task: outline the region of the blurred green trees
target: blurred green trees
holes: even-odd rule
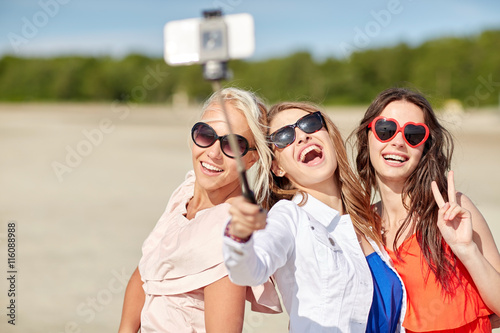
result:
[[[500,31],[486,31],[477,36],[460,38],[444,38],[432,40],[413,48],[403,44],[392,47],[353,52],[348,59],[329,58],[321,62],[315,61],[308,52],[300,52],[281,58],[251,62],[238,60],[229,62],[234,78],[228,84],[255,91],[271,103],[284,100],[307,100],[325,105],[340,104],[368,104],[379,91],[394,86],[411,86],[425,93],[437,105],[448,99],[458,99],[466,106],[481,106],[499,103],[500,89]],[[171,102],[174,95],[181,94],[193,102],[203,101],[212,91],[210,83],[203,80],[200,66],[169,67],[162,59],[133,54],[121,59],[105,57],[96,58],[79,56],[48,58],[25,58],[6,56],[0,59],[0,101],[100,101]]]

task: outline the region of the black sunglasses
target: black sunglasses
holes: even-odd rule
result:
[[[291,144],[295,141],[295,128],[297,127],[307,134],[311,134],[318,131],[322,129],[325,124],[322,116],[320,111],[319,111],[301,117],[295,124],[288,125],[283,127],[272,133],[269,137],[269,141],[273,144],[278,148],[281,149],[285,148]]]
[[[197,122],[193,127],[191,131],[191,136],[194,143],[199,147],[203,148],[207,148],[211,146],[218,140],[220,141],[220,145],[222,152],[228,157],[233,159],[236,155],[232,150],[229,141],[229,135],[218,136],[214,129],[207,124],[202,122]],[[238,155],[242,158],[248,151],[252,150],[256,150],[256,148],[250,148],[247,140],[242,136],[233,134],[236,139],[237,145],[239,149]]]

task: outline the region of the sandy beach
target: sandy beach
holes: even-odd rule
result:
[[[147,106],[107,104],[0,104],[0,264],[1,271],[0,288],[0,332],[37,332],[117,332],[125,287],[141,256],[141,245],[160,217],[171,193],[181,182],[191,166],[189,129],[200,114],[197,107],[175,108],[159,105]],[[444,124],[454,135],[456,142],[453,166],[457,189],[466,193],[476,204],[487,220],[498,245],[500,241],[500,178],[498,171],[500,164],[500,110],[483,110],[472,112],[446,112],[440,114]],[[287,315],[262,315],[247,311],[244,332],[287,332]],[[349,134],[363,114],[363,108],[328,108],[329,113],[344,135]],[[15,260],[8,261],[8,244],[14,246]],[[15,240],[7,240],[8,229],[13,228]],[[15,326],[8,323],[14,313]],[[15,297],[9,296],[9,290],[15,291]]]

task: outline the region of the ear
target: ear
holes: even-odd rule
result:
[[[272,163],[271,169],[274,174],[278,177],[284,177],[286,173],[278,164],[279,163],[275,160],[273,160]]]

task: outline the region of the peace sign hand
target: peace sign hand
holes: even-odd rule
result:
[[[431,184],[432,191],[436,202],[439,208],[437,225],[443,237],[456,255],[465,251],[469,246],[473,244],[473,234],[471,213],[457,203],[457,194],[455,190],[454,177],[453,171],[449,171],[448,176],[448,198],[449,202],[445,202],[434,180]]]

